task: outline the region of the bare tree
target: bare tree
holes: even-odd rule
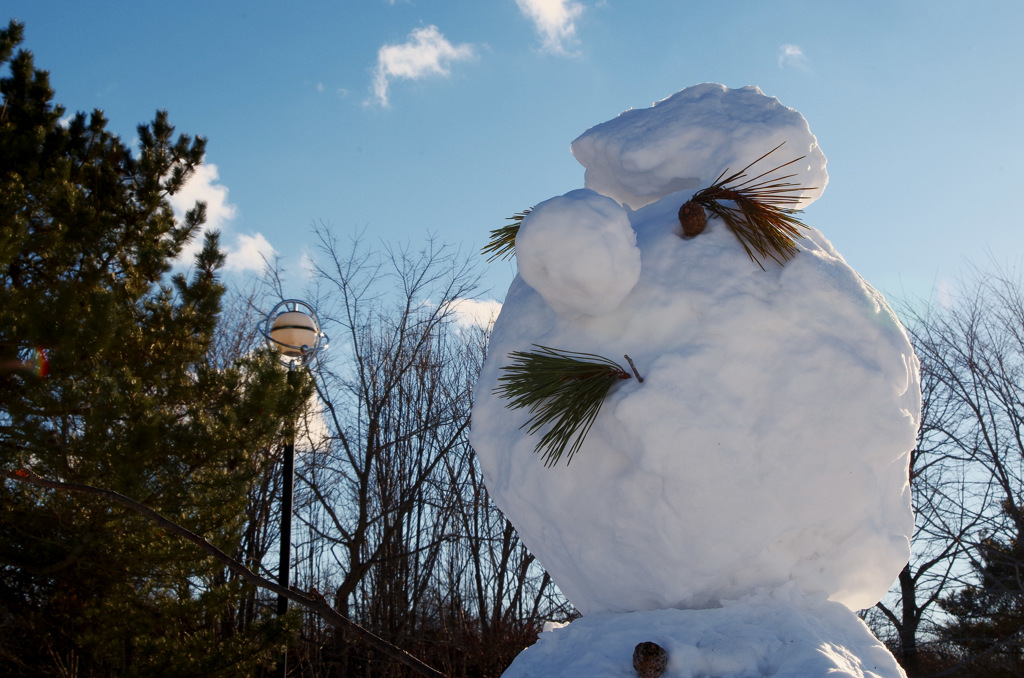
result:
[[[341,242],[322,225],[315,230],[320,245],[310,294],[332,338],[332,347],[313,369],[321,410],[313,415],[304,438],[298,441],[296,501],[297,538],[295,570],[301,585],[332,593],[334,608],[387,639],[425,658],[454,676],[482,670],[484,675],[499,675],[517,652],[534,640],[544,618],[565,619],[572,610],[486,493],[477,461],[468,441],[472,394],[486,349],[488,330],[458,322],[457,307],[475,294],[477,278],[467,257],[429,240],[422,249],[369,248],[358,238]],[[315,675],[391,675],[340,629],[326,628],[321,620],[307,614],[304,630],[307,670]]]
[[[925,407],[918,447],[912,459],[911,474],[917,519],[913,558],[899,577],[897,592],[878,606],[898,636],[902,660],[910,675],[930,675],[943,667],[923,664],[919,650],[923,639],[932,645],[930,656],[945,655],[945,675],[975,670],[983,663],[992,676],[1004,664],[1023,660],[1019,649],[1024,641],[1024,563],[1021,552],[1024,534],[1024,287],[1018,276],[995,267],[993,273],[977,270],[945,301],[903,313],[921,363]]]
[[[315,468],[320,482],[307,484],[326,520],[314,528],[334,545],[345,574],[335,590],[336,606],[342,611],[358,605],[360,614],[393,631],[399,631],[426,583],[412,556],[435,551],[447,534],[448,515],[434,479],[444,456],[466,443],[471,398],[457,363],[457,347],[452,338],[453,302],[472,295],[476,282],[468,265],[444,248],[430,243],[420,252],[388,250],[382,256],[362,252],[357,241],[342,255],[337,241],[324,229],[317,230],[327,264],[317,268],[322,319],[343,330],[332,355],[317,367],[317,380],[331,431],[329,452]],[[380,288],[382,281],[397,293]]]

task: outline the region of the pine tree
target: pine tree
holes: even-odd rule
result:
[[[1024,543],[1018,534],[1005,541],[989,536],[981,540],[976,549],[978,558],[973,561],[978,581],[941,600],[940,604],[950,619],[940,628],[939,637],[959,650],[962,656],[975,675],[984,675],[992,678],[1018,676],[1024,674]]]
[[[65,109],[54,103],[47,73],[36,69],[30,52],[18,49],[24,27],[13,21],[0,35],[0,66],[9,65],[11,75],[0,80],[0,459],[3,470],[29,468],[41,476],[105,487],[138,499],[231,552],[240,539],[247,487],[265,468],[280,425],[310,389],[300,374],[286,375],[269,356],[258,353],[225,369],[210,358],[223,289],[217,274],[225,259],[215,234],[208,235],[188,274],[173,272],[174,260],[201,229],[205,208],[200,202],[181,221],[174,217],[167,198],[182,188],[204,157],[205,139],[175,134],[164,111],[138,130],[139,149],[135,153],[109,130],[102,110],[65,119]],[[47,491],[8,481],[0,487],[0,662],[11,675],[249,675],[261,660],[276,658],[274,619],[242,627],[231,615],[245,587],[208,558],[127,511],[97,500]]]

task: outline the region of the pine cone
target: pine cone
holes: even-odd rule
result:
[[[683,204],[678,213],[678,217],[682,227],[685,237],[692,237],[698,235],[705,229],[706,223],[706,218],[703,206],[692,200]]]
[[[657,678],[663,674],[668,662],[667,651],[657,644],[652,642],[641,642],[635,648],[633,656],[633,666],[640,678]]]

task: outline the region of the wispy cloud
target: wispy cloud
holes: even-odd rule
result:
[[[519,9],[534,25],[541,38],[543,50],[560,54],[567,52],[567,47],[576,43],[576,20],[583,12],[583,6],[573,0],[516,0]]]
[[[444,37],[436,26],[431,25],[413,30],[404,44],[386,45],[379,49],[373,84],[374,98],[383,106],[389,105],[388,94],[390,82],[396,78],[415,80],[430,76],[450,76],[449,65],[454,62],[472,58],[475,54],[472,46],[467,44],[453,45]]]
[[[940,279],[936,288],[936,295],[937,301],[941,308],[947,310],[951,309],[955,303],[954,287],[950,280],[946,279]]]
[[[233,239],[230,233],[230,222],[237,216],[237,207],[228,201],[228,188],[219,182],[219,173],[216,164],[208,163],[199,166],[184,187],[169,199],[173,211],[179,220],[198,200],[206,203],[206,220],[204,230],[217,230],[221,232],[221,245],[227,252],[226,270],[236,272],[251,270],[261,271],[265,266],[264,257],[271,258],[276,251],[262,234],[234,234]],[[184,249],[178,259],[182,266],[191,266],[195,254],[202,248],[203,238],[198,236]]]
[[[313,256],[308,251],[304,251],[300,257],[299,266],[299,270],[303,278],[308,280],[312,279],[316,276],[317,268],[317,263]]]
[[[810,65],[808,60],[800,46],[793,44],[784,44],[779,48],[778,64],[780,68],[785,68],[790,67],[805,71],[810,71]]]

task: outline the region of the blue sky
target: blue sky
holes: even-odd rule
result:
[[[3,0],[1,20],[16,18],[26,23],[26,42],[69,111],[104,109],[114,130],[130,141],[136,126],[164,107],[179,131],[208,137],[207,168],[192,188],[210,202],[212,223],[222,229],[235,275],[247,276],[255,246],[271,247],[284,260],[293,294],[302,290],[301,259],[314,250],[313,223],[326,223],[341,236],[363,231],[368,239],[419,246],[429,234],[474,253],[510,214],[583,185],[583,170],[568,151],[577,135],[631,107],[645,107],[689,85],[713,80],[734,88],[752,84],[805,115],[829,161],[829,188],[805,215],[867,280],[890,296],[925,295],[960,274],[966,262],[1016,264],[1024,245],[1020,197],[1024,185],[1023,2],[1006,1],[736,1],[712,3],[675,0],[378,0],[263,2],[225,0],[196,2]],[[485,267],[490,296],[500,299],[514,273],[513,263]]]

